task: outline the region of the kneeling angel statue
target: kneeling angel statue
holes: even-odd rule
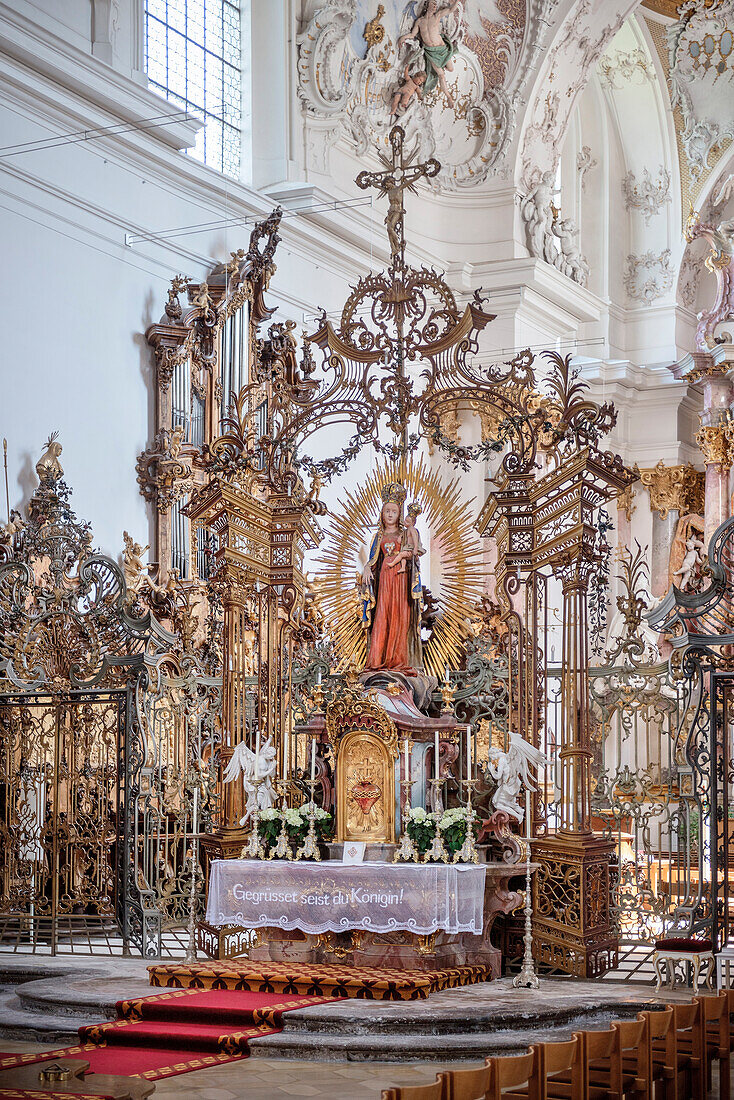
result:
[[[273,806],[276,800],[276,792],[272,782],[276,771],[276,750],[269,736],[261,746],[257,755],[242,741],[237,745],[223,775],[224,782],[233,782],[241,775],[246,798],[245,814],[239,822],[243,827],[256,809],[260,812]],[[256,778],[262,781],[258,784],[254,783]],[[257,776],[255,773],[257,763]]]
[[[522,784],[529,790],[537,790],[537,785],[530,771],[547,765],[548,759],[544,753],[530,744],[515,732],[510,732],[508,752],[504,752],[494,745],[489,751],[489,772],[498,785],[491,799],[495,810],[505,812],[522,824],[525,812],[518,799]]]

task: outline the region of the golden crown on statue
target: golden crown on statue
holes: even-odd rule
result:
[[[394,503],[402,506],[406,498],[407,493],[405,488],[399,482],[388,482],[382,488],[381,493],[381,497],[383,504]]]

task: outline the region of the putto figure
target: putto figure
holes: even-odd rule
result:
[[[382,487],[381,497],[383,502],[377,531],[370,544],[365,565],[360,578],[360,589],[363,625],[369,632],[369,647],[365,671],[390,670],[409,674],[423,670],[420,634],[420,616],[422,608],[422,593],[419,558],[423,551],[419,541],[406,536],[402,513],[407,490],[399,483],[391,482]],[[405,561],[404,573],[399,567]]]
[[[393,96],[391,104],[391,116],[405,113],[414,97],[423,99],[422,88],[426,81],[426,72],[411,74],[409,70],[409,65],[405,65],[403,81]]]
[[[451,41],[442,30],[442,19],[453,13],[460,4],[462,0],[451,0],[447,7],[439,10],[437,0],[426,0],[422,15],[416,19],[410,31],[398,39],[397,47],[399,52],[405,42],[411,40],[418,40],[424,55],[426,74],[424,91],[429,94],[438,84],[446,97],[449,106],[453,108],[454,101],[446,81],[445,72],[453,72],[453,59],[457,52],[457,43]]]

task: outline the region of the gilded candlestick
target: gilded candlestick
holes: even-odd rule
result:
[[[420,854],[408,832],[412,787],[415,781],[408,779],[400,780],[402,793],[403,811],[403,829],[398,847],[393,858],[393,863],[401,860],[419,862]]]
[[[473,825],[476,818],[472,802],[472,789],[478,785],[479,781],[474,779],[467,779],[462,781],[462,786],[467,788],[466,803],[466,836],[462,847],[454,854],[453,862],[464,862],[479,863],[479,857],[475,842]]]
[[[307,834],[302,844],[295,853],[295,860],[299,860],[303,858],[307,859],[311,858],[317,861],[321,861],[321,855],[318,842],[315,823],[316,805],[314,799],[314,795],[316,782],[315,778],[311,778],[308,782],[310,790],[310,798],[308,810],[309,825]]]
[[[437,810],[434,810],[436,817],[434,835],[431,845],[424,857],[423,862],[435,861],[450,862],[451,858],[445,846],[442,834],[439,825],[439,815]],[[443,785],[443,780],[437,777],[430,781],[433,790],[432,805],[437,806],[439,788]]]

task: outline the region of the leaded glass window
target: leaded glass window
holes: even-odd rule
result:
[[[150,85],[172,102],[204,121],[205,125],[198,135],[192,154],[213,168],[230,176],[239,177],[241,149],[241,37],[239,0],[145,0],[146,30],[146,68]]]

